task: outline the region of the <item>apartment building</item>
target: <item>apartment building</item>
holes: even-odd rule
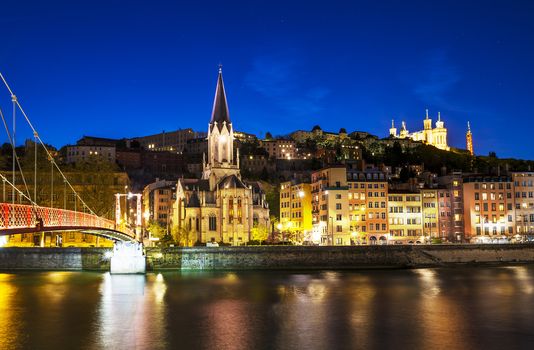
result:
[[[348,196],[350,232],[353,244],[374,244],[387,241],[387,236],[389,232],[387,214],[388,183],[385,174],[379,171],[359,171],[350,169],[347,173]]]
[[[475,243],[493,243],[504,242],[515,235],[514,195],[513,182],[512,177],[506,176],[470,175],[463,178],[463,196],[465,219],[465,239],[470,242]]]
[[[447,216],[442,217],[440,212],[441,225],[444,227],[448,227],[447,234],[447,241],[458,243],[467,242],[465,235],[464,213],[463,174],[460,172],[454,172],[449,175],[440,177],[437,180],[439,187],[443,189],[443,193],[449,193],[450,209],[450,220],[446,224]],[[444,196],[441,204],[446,203],[447,197]],[[446,212],[445,208],[441,208]]]
[[[284,232],[289,232],[288,237],[292,238],[295,242],[312,241],[312,202],[311,185],[308,183],[293,181],[287,181],[280,184],[280,229]]]
[[[534,235],[534,172],[515,172],[511,174],[514,188],[515,214],[516,230],[516,234],[522,236],[522,240],[526,238],[530,235]]]
[[[345,166],[332,166],[312,173],[311,180],[312,202],[312,217],[313,229],[312,234],[314,241],[323,245],[349,245],[351,240],[351,235],[349,231],[349,222],[348,217],[349,213],[348,198],[347,174]]]
[[[390,243],[401,244],[418,244],[427,242],[423,232],[423,216],[421,194],[419,191],[397,191],[390,191],[388,197],[388,216],[390,232],[389,239]]]
[[[420,188],[421,200],[422,215],[423,227],[423,235],[427,242],[431,242],[431,240],[435,239],[440,238],[440,234],[438,229],[439,225],[439,220],[438,193],[438,189],[430,188]]]
[[[266,140],[260,140],[260,146],[265,149],[268,153],[270,158],[279,159],[284,159],[291,160],[296,158],[296,142],[292,140],[278,139],[270,139]]]

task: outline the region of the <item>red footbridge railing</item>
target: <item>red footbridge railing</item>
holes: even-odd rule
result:
[[[82,229],[93,230],[116,231],[134,239],[136,234],[131,230],[122,228],[118,229],[114,221],[91,214],[62,209],[19,204],[0,203],[0,233],[5,232],[37,232],[49,230],[56,230],[60,231],[61,229],[70,230],[78,228]]]

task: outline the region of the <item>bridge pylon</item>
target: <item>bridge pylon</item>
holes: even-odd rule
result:
[[[110,265],[110,272],[113,274],[144,274],[146,271],[146,257],[144,253],[143,244],[139,242],[131,241],[132,242],[116,241],[114,244]]]

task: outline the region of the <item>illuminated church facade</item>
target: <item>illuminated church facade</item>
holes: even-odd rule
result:
[[[260,229],[264,231],[270,231],[269,210],[261,184],[257,182],[247,182],[242,180],[239,167],[239,150],[234,148],[234,130],[230,118],[221,68],[218,77],[211,118],[208,128],[208,151],[203,160],[203,171],[201,179],[179,179],[177,183],[176,200],[173,206],[173,225],[177,226],[178,230],[186,231],[193,236],[193,241],[201,243],[214,242],[236,245],[244,244],[253,239],[252,235],[253,229]]]
[[[432,120],[429,116],[427,108],[426,113],[426,117],[423,121],[424,130],[413,132],[409,132],[404,121],[402,122],[400,131],[397,135],[397,129],[392,120],[392,126],[390,129],[390,137],[399,138],[403,139],[408,138],[413,140],[422,142],[443,150],[450,150],[447,140],[447,130],[444,125],[444,123],[441,119],[440,112],[438,112],[438,119],[435,124],[435,127],[432,127]]]

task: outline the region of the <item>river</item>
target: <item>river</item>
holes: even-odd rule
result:
[[[170,272],[142,275],[111,275],[107,273],[75,272],[32,272],[0,273],[0,349],[305,349],[499,349],[534,348],[534,266],[393,270],[288,272],[274,271],[250,272]]]

